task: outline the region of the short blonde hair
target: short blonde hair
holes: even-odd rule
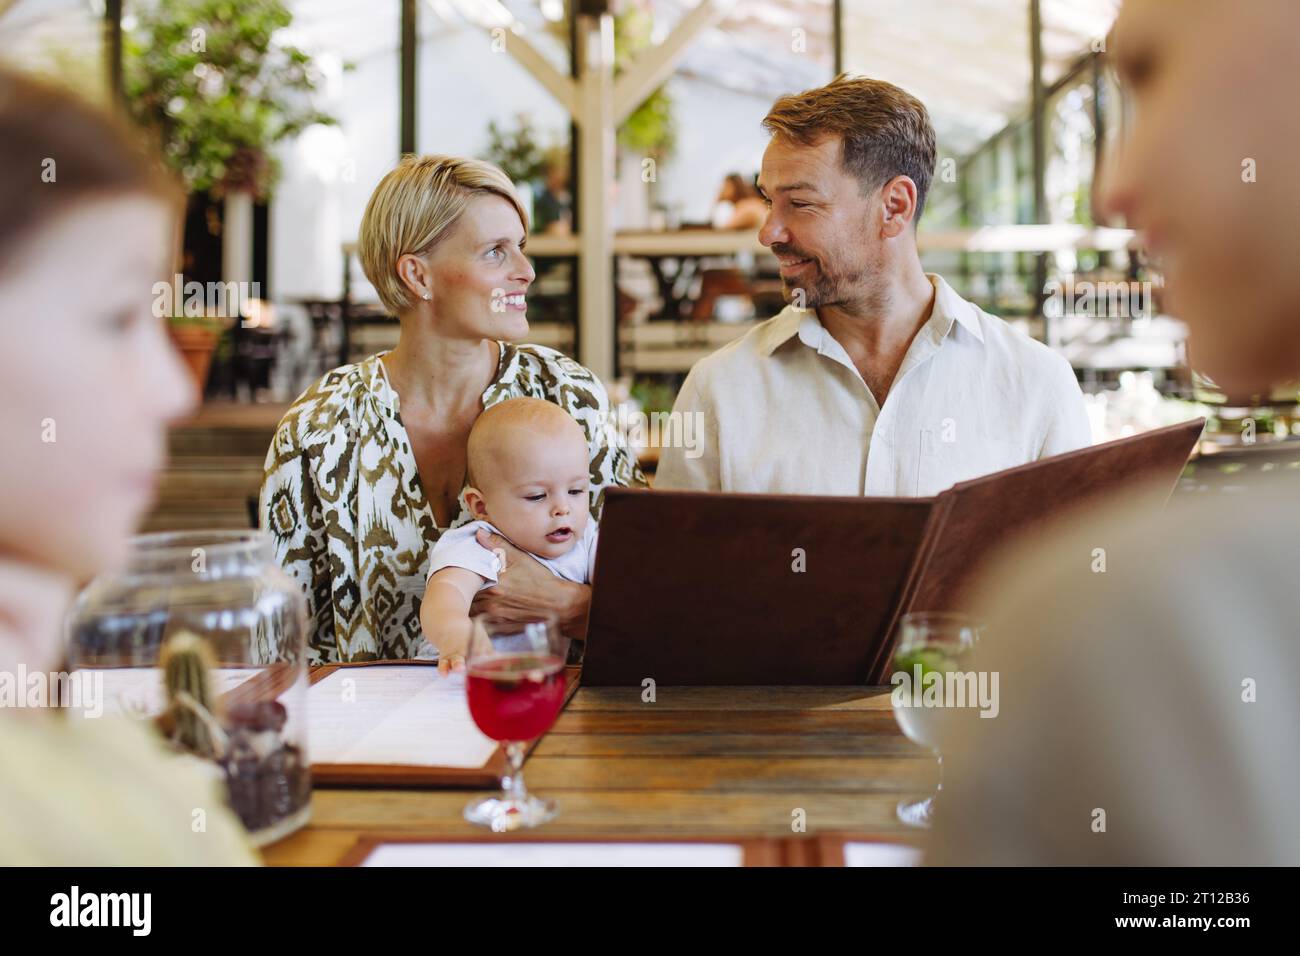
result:
[[[455,227],[473,195],[486,193],[500,196],[510,202],[517,211],[526,233],[529,229],[529,219],[508,177],[499,167],[485,161],[435,154],[405,156],[397,167],[384,176],[370,197],[360,224],[358,248],[360,260],[366,276],[376,290],[384,307],[395,317],[415,304],[415,297],[398,276],[397,261],[405,254],[425,255]]]

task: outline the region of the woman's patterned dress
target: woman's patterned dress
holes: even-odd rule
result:
[[[309,661],[322,663],[411,658],[421,643],[420,610],[430,549],[440,534],[422,487],[396,395],[377,356],[329,371],[293,403],[279,424],[267,456],[259,506],[259,525],[274,537],[278,561],[307,595],[309,615]],[[590,447],[591,511],[598,518],[604,488],[610,485],[645,485],[645,479],[611,422],[607,393],[595,375],[573,360],[546,346],[501,344],[497,376],[481,397],[485,408],[510,398],[528,396],[552,401],[568,411],[585,429]],[[462,502],[451,528],[472,520]]]

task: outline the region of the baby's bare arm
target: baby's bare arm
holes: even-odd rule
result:
[[[445,674],[454,669],[462,669],[468,652],[471,633],[470,606],[474,595],[485,581],[481,575],[463,568],[447,567],[435,572],[428,581],[420,612],[421,625],[427,639],[439,652],[439,672]]]

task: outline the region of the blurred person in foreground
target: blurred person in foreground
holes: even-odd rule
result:
[[[1293,471],[1265,477],[1244,496],[1176,498],[1161,512],[1159,498],[1138,496],[1075,517],[1045,548],[1022,543],[988,571],[983,590],[989,631],[973,667],[1000,673],[1001,716],[977,721],[945,747],[946,785],[928,862],[990,864],[1300,865],[1300,823],[1293,806],[1300,783],[1300,591],[1300,480]],[[1210,0],[1126,0],[1108,48],[1135,111],[1135,125],[1102,180],[1104,209],[1139,230],[1165,273],[1170,311],[1188,323],[1190,360],[1232,395],[1260,392],[1300,374],[1300,179],[1293,171],[1300,144],[1300,113],[1277,107],[1277,97],[1300,82],[1300,5],[1284,0],[1232,5]]]
[[[193,387],[150,303],[154,282],[169,275],[180,197],[115,124],[69,95],[0,70],[0,331],[0,653],[0,864],[75,865],[247,864],[255,861],[241,826],[226,806],[218,780],[183,758],[171,756],[150,724],[123,717],[73,718],[32,694],[32,681],[48,680],[63,655],[63,617],[78,584],[125,561],[129,539],[150,503],[165,454],[167,422],[193,406]],[[204,826],[195,832],[198,809],[204,810]]]

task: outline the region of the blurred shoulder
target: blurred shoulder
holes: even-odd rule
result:
[[[1018,633],[1016,643],[1032,654],[1049,642],[1070,658],[1088,657],[1088,648],[1139,640],[1145,646],[1177,646],[1220,660],[1251,639],[1262,644],[1282,639],[1300,613],[1300,591],[1294,587],[1294,569],[1300,556],[1300,472],[1292,471],[1253,479],[1236,492],[1176,491],[1162,508],[1168,486],[1138,488],[1105,503],[1078,510],[1028,539],[1015,542],[988,564],[974,593],[986,595],[984,615]],[[1251,631],[1251,637],[1227,638],[1244,630]]]
[[[1300,677],[1300,645],[1293,637],[1300,604],[1294,577],[1300,532],[1300,475],[1293,471],[1287,480],[1258,480],[1234,493],[1178,491],[1162,510],[1166,488],[1142,490],[1074,514],[1010,547],[980,573],[978,614],[989,626],[974,658],[974,669],[1002,688],[994,720],[967,721],[945,757],[952,811],[940,820],[932,862],[996,864],[1293,865],[1300,859],[1300,828],[1289,805],[1300,766],[1300,699],[1288,691]]]
[[[0,858],[8,862],[51,865],[250,865],[257,861],[241,825],[225,805],[224,785],[215,765],[169,751],[150,725],[122,717],[103,716],[97,719],[46,719],[45,714],[0,720],[0,751],[9,785],[0,789],[0,834],[6,820],[14,827],[0,846]],[[192,827],[198,809],[204,813],[204,828]]]

